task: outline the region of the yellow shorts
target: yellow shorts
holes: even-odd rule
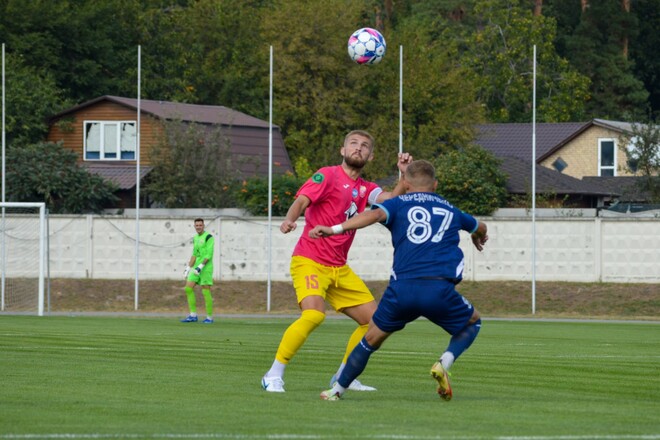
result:
[[[314,295],[323,297],[336,311],[341,312],[343,309],[371,302],[375,300],[373,296],[365,284],[353,271],[348,265],[337,267],[325,266],[305,257],[299,256],[293,256],[291,260],[290,271],[299,304],[305,297]]]

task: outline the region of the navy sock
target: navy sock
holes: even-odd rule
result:
[[[352,351],[347,360],[347,363],[338,379],[338,383],[345,388],[348,388],[355,378],[357,378],[364,370],[372,353],[376,351],[377,349],[369,345],[365,338],[363,338]]]
[[[479,332],[481,325],[481,319],[476,321],[476,322],[465,327],[451,338],[449,345],[446,351],[450,352],[454,355],[454,359],[456,359],[466,350],[467,350],[476,338]]]

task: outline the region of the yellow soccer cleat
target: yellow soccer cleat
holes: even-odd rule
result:
[[[430,374],[437,381],[438,385],[437,392],[442,399],[446,401],[451,400],[453,395],[447,372],[440,362],[436,362],[432,367]]]

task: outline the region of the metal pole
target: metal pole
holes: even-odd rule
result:
[[[536,220],[536,164],[536,44],[533,47],[533,100],[532,131],[532,216],[532,314],[535,314],[536,308]]]
[[[46,232],[45,219],[45,213],[46,209],[45,204],[42,204],[39,209],[39,217],[40,221],[39,234],[39,265],[38,296],[38,316],[44,316],[44,291],[45,286],[44,282],[45,262],[46,255],[45,250],[45,236]]]
[[[2,188],[1,195],[3,204],[5,203],[5,188],[6,164],[5,160],[6,146],[5,117],[5,45],[3,42],[2,47]],[[0,310],[5,311],[5,279],[6,259],[5,226],[5,207],[3,205],[2,210],[2,237],[1,250],[2,254],[1,283],[1,301]]]
[[[135,226],[135,308],[137,312],[139,305],[139,242],[140,236],[139,232],[140,198],[140,148],[141,106],[140,96],[141,92],[140,86],[141,78],[141,46],[138,44],[137,63],[137,122],[136,145],[136,203]]]
[[[273,48],[271,44],[270,49],[270,66],[269,74],[270,78],[269,91],[269,148],[268,199],[268,229],[267,233],[268,241],[268,269],[267,292],[267,311],[271,311],[271,283],[272,261],[272,152],[272,117],[273,95]]]
[[[403,104],[403,47],[404,46],[400,45],[399,58],[400,56],[399,77],[399,153],[403,153],[403,135],[402,131],[403,119],[403,112],[402,108]],[[401,173],[399,170],[399,177],[401,177]]]

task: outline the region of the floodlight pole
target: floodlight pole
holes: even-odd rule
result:
[[[273,45],[270,46],[269,87],[269,153],[268,184],[268,228],[267,232],[268,246],[268,263],[267,286],[267,311],[271,311],[271,284],[272,262],[272,162],[273,150],[272,128],[273,88]]]
[[[403,136],[402,132],[403,118],[403,47],[404,46],[400,45],[399,49],[399,60],[400,64],[399,69],[399,153],[403,153]]]
[[[135,222],[135,282],[134,307],[137,312],[139,305],[139,243],[140,231],[139,227],[140,209],[140,147],[141,103],[140,99],[141,91],[140,87],[141,81],[141,46],[138,44],[137,51],[137,117],[136,150],[136,199]]]
[[[2,203],[5,204],[5,178],[6,174],[5,169],[6,136],[5,129],[5,45],[3,42],[2,47],[2,188],[1,193]],[[2,211],[2,223],[1,227],[2,233],[2,239],[1,250],[2,254],[1,283],[1,299],[0,310],[5,311],[5,270],[6,258],[5,235],[5,208],[3,204]]]
[[[533,47],[533,87],[532,140],[532,225],[532,314],[535,314],[536,308],[536,220],[536,138],[536,44]]]

